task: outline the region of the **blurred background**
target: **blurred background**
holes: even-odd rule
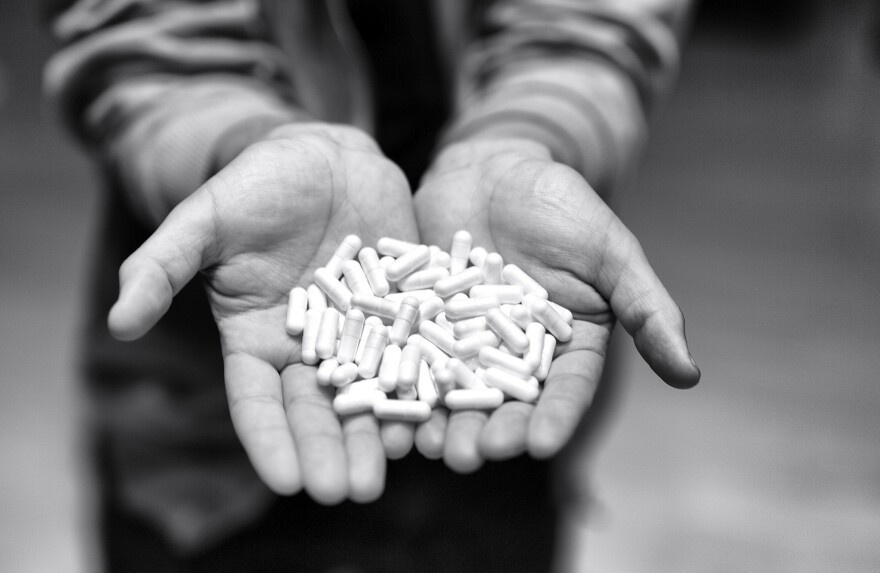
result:
[[[708,0],[702,4],[685,56],[679,87],[656,121],[644,165],[632,190],[617,197],[616,210],[641,240],[651,262],[687,316],[689,341],[705,375],[699,387],[684,393],[664,387],[617,332],[622,359],[621,377],[612,394],[613,412],[577,466],[592,493],[585,507],[571,506],[567,559],[560,569],[573,572],[880,571],[880,260],[880,13],[872,0],[808,1]],[[0,7],[0,572],[91,571],[95,567],[88,482],[80,435],[84,413],[74,374],[80,305],[97,202],[96,180],[87,161],[43,111],[40,92],[41,67],[53,48],[32,3],[3,0]]]

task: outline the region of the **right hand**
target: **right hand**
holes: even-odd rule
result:
[[[402,455],[412,444],[412,428],[402,427],[381,429],[371,413],[348,417],[340,422],[331,405],[332,395],[315,383],[315,367],[302,364],[299,339],[284,332],[288,292],[293,286],[309,284],[314,269],[325,264],[346,234],[358,234],[368,245],[383,235],[418,242],[409,186],[400,170],[384,157],[372,138],[353,128],[323,124],[292,124],[273,130],[266,139],[252,145],[175,208],[156,231],[120,268],[120,296],[109,315],[109,328],[115,337],[128,341],[144,335],[168,309],[174,295],[201,270],[212,310],[220,333],[227,394],[234,428],[257,472],[270,489],[288,495],[304,488],[318,503],[333,504],[347,497],[359,502],[377,499],[384,487],[386,455]]]

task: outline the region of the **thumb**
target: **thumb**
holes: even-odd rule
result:
[[[639,352],[653,370],[668,384],[676,388],[689,388],[697,384],[701,374],[688,349],[682,312],[655,274],[635,236],[626,228],[620,220],[614,217],[606,238],[607,249],[604,255],[600,272],[600,287],[621,324],[632,337]]]
[[[120,285],[119,297],[109,313],[108,324],[111,334],[121,340],[133,340],[142,336],[152,328],[170,307],[172,298],[199,270],[207,265],[205,260],[208,247],[212,244],[213,228],[211,217],[210,199],[207,194],[197,192],[180,203],[143,245],[128,257],[121,266],[119,271]]]

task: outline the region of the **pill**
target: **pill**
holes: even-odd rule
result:
[[[359,374],[358,365],[352,362],[348,363],[342,364],[334,370],[331,376],[331,383],[333,386],[340,387],[351,383],[357,379]]]
[[[386,255],[393,257],[399,257],[405,253],[419,246],[413,243],[388,237],[383,237],[378,239],[376,249],[379,254]]]
[[[484,316],[489,309],[499,307],[500,303],[496,296],[470,299],[466,298],[455,300],[451,300],[446,303],[445,310],[446,316],[451,320],[458,320],[480,316]]]
[[[531,365],[535,370],[541,365],[546,329],[540,323],[534,322],[526,327],[525,333],[529,341],[528,351],[523,355],[523,360]]]
[[[512,264],[506,264],[502,270],[502,275],[508,284],[521,285],[526,293],[531,293],[541,298],[548,299],[548,293],[541,285],[516,265]]]
[[[367,392],[379,390],[377,378],[369,378],[367,379],[355,381],[337,388],[336,393],[337,395],[341,394],[363,392]]]
[[[363,392],[348,392],[337,394],[333,400],[333,407],[337,414],[341,416],[345,416],[372,411],[375,403],[387,399],[386,394],[379,390],[372,390]]]
[[[301,355],[303,363],[309,365],[313,365],[317,363],[318,359],[315,348],[319,329],[322,321],[322,310],[310,309],[306,313],[306,318],[301,343]]]
[[[431,412],[431,408],[426,402],[416,401],[386,399],[374,403],[373,408],[373,413],[375,417],[381,420],[418,423],[426,421],[430,418]]]
[[[420,303],[426,300],[428,300],[436,296],[436,295],[432,289],[420,289],[403,292],[397,292],[386,295],[385,300],[391,301],[397,303],[410,296],[416,298]]]
[[[356,235],[347,235],[338,246],[336,250],[324,267],[333,278],[338,280],[342,274],[343,270],[343,263],[354,258],[362,246],[362,240]]]
[[[529,339],[520,327],[511,319],[498,308],[492,308],[487,311],[486,317],[488,326],[500,337],[502,341],[516,353],[521,354],[527,351],[529,346]]]
[[[533,376],[530,381],[522,379],[504,370],[494,367],[490,367],[486,369],[484,380],[487,386],[497,388],[512,398],[525,402],[536,402],[540,391],[537,381]]]
[[[453,324],[453,334],[455,338],[460,340],[487,330],[487,325],[485,316],[478,316],[476,317],[470,318],[458,321]]]
[[[358,345],[363,331],[365,322],[365,317],[363,312],[357,309],[351,308],[346,312],[339,344],[336,356],[339,363],[344,364],[354,361],[356,354]]]
[[[441,312],[443,312],[445,305],[444,300],[434,295],[429,298],[421,302],[419,308],[419,313],[421,320],[432,320]]]
[[[323,311],[327,306],[327,301],[326,296],[322,290],[316,284],[312,284],[307,288],[308,302],[308,308],[314,310]]]
[[[504,400],[504,395],[502,391],[496,388],[487,388],[465,389],[455,389],[448,392],[444,397],[444,404],[451,410],[476,409],[494,409],[500,406]]]
[[[354,360],[357,364],[361,363],[364,351],[365,351],[367,342],[373,330],[380,330],[386,333],[385,328],[380,318],[373,316],[371,316],[366,318],[364,327],[360,336],[357,349]]]
[[[358,253],[358,259],[369,284],[373,295],[381,297],[385,296],[390,291],[390,287],[386,278],[384,269],[381,264],[376,250],[371,247],[365,247]]]
[[[440,252],[432,253],[431,262],[430,260],[429,266],[443,268],[448,270],[451,260],[450,254],[444,251],[438,251]]]
[[[351,307],[350,303],[352,296],[352,292],[347,288],[335,277],[327,269],[322,267],[315,270],[314,275],[314,281],[326,295],[329,301],[333,303],[341,312],[345,312]]]
[[[424,245],[420,245],[401,255],[385,269],[386,277],[389,281],[397,281],[425,265],[430,261],[431,255],[429,247]]]
[[[400,279],[397,283],[398,289],[403,292],[417,290],[432,289],[439,280],[449,277],[449,273],[447,269],[443,267],[429,267],[424,269],[416,271]]]
[[[386,299],[360,293],[352,294],[350,301],[351,307],[359,309],[367,315],[373,315],[391,321],[395,318],[399,309],[399,303],[393,302]]]
[[[573,323],[573,313],[568,309],[552,301],[548,300],[547,303],[554,309],[567,324],[572,325]]]
[[[376,376],[384,351],[388,343],[388,337],[387,330],[383,327],[379,328],[372,328],[366,340],[362,356],[358,362],[359,366],[359,373],[362,378],[370,378]]]
[[[369,282],[363,269],[358,261],[351,260],[346,261],[342,264],[343,274],[349,289],[352,293],[361,292],[366,294],[373,295],[373,290]]]
[[[521,302],[524,294],[523,286],[518,285],[483,284],[473,286],[469,291],[470,298],[477,298],[489,296],[496,296],[501,304],[517,304]]]
[[[392,392],[397,386],[398,371],[401,355],[401,348],[390,344],[384,349],[378,373],[378,380],[379,388],[386,392]]]
[[[417,387],[418,400],[425,403],[431,408],[436,407],[438,400],[438,393],[436,388],[427,362],[423,359],[420,363],[419,375],[417,382]]]
[[[398,369],[397,384],[397,388],[405,390],[414,387],[417,382],[420,364],[422,358],[420,348],[416,345],[406,344],[403,348]]]
[[[560,342],[565,342],[571,339],[572,335],[572,327],[549,305],[547,301],[532,294],[529,294],[524,297],[524,304],[532,315],[534,319],[544,325],[548,332],[557,338]]]
[[[424,321],[419,324],[419,334],[449,356],[453,354],[452,348],[455,342],[455,339],[451,332],[434,322],[428,321]]]
[[[472,287],[479,284],[483,281],[484,275],[483,271],[481,267],[471,267],[437,281],[434,285],[433,289],[436,295],[445,299],[457,293],[466,291]]]
[[[339,314],[334,308],[328,307],[322,313],[315,344],[315,351],[318,358],[323,359],[329,358],[335,354],[336,350]]]
[[[402,346],[410,335],[414,324],[418,321],[419,313],[419,301],[413,297],[406,297],[401,302],[399,306],[398,312],[394,319],[391,329],[390,338],[391,343]]]
[[[501,308],[520,328],[525,329],[530,324],[534,322],[533,318],[530,312],[522,304],[518,304],[514,305],[501,305]]]
[[[407,339],[407,344],[412,344],[418,346],[421,352],[422,358],[431,366],[432,366],[438,363],[445,363],[449,356],[434,344],[419,334],[413,334]]]
[[[478,246],[471,249],[469,256],[469,260],[473,265],[478,266],[483,266],[485,258],[488,254],[486,249]]]
[[[476,334],[456,341],[453,346],[453,355],[457,358],[464,360],[477,356],[482,348],[488,346],[497,347],[500,341],[496,333],[490,330],[484,330]]]
[[[520,358],[493,347],[483,347],[479,353],[479,363],[487,368],[496,367],[503,369],[516,375],[523,379],[526,379],[531,376],[534,369],[532,365]]]
[[[339,364],[335,357],[331,357],[322,361],[316,371],[316,380],[319,385],[326,386],[331,385],[331,376],[333,372],[339,365]]]
[[[289,293],[286,320],[286,330],[289,335],[298,335],[302,333],[305,323],[305,315],[308,303],[308,294],[305,288],[299,287],[294,287]]]
[[[493,252],[487,254],[481,266],[484,272],[484,279],[483,283],[486,285],[499,285],[503,284],[502,270],[503,264],[503,260],[500,254]]]
[[[557,339],[552,334],[545,334],[540,363],[534,374],[539,381],[545,380],[549,372],[550,366],[552,362],[556,346]]]
[[[450,274],[455,275],[464,271],[467,267],[472,244],[472,236],[467,230],[459,230],[453,236],[451,247],[449,252],[450,256]]]
[[[449,358],[445,368],[451,372],[455,380],[457,386],[463,388],[483,388],[485,385],[464,362],[457,358]]]

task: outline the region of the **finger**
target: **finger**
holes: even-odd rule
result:
[[[352,500],[359,503],[366,503],[376,500],[381,494],[384,488],[386,469],[386,459],[379,431],[379,423],[371,412],[342,418],[342,426],[348,463],[348,473],[349,495]]]
[[[430,419],[425,422],[418,425],[415,432],[415,445],[418,451],[427,459],[438,459],[443,456],[444,438],[446,431],[448,419],[448,412],[444,407],[439,407],[432,410]]]
[[[348,468],[343,434],[340,421],[332,407],[331,398],[326,389],[318,386],[315,377],[315,368],[298,364],[285,368],[281,374],[282,389],[287,418],[298,454],[304,487],[311,497],[321,504],[330,505],[341,501],[348,495]]]
[[[225,357],[224,364],[226,385],[231,417],[235,430],[257,473],[270,489],[282,495],[294,494],[302,488],[302,476],[295,446],[285,414],[282,397],[280,376],[271,365],[248,354],[236,353]]]
[[[414,440],[414,428],[412,423],[399,421],[382,421],[380,431],[385,453],[388,459],[395,460],[402,458],[410,452],[413,446]]]
[[[205,264],[205,257],[211,237],[210,208],[205,194],[198,192],[178,205],[145,243],[127,258],[119,269],[120,293],[108,316],[108,326],[113,336],[121,340],[132,340],[141,337],[163,316],[170,306],[172,298]]]
[[[611,223],[606,241],[607,247],[600,272],[600,291],[608,298],[617,318],[634,339],[637,349],[653,370],[670,385],[677,388],[688,388],[698,384],[700,371],[690,354],[686,340],[683,315],[654,272],[637,240],[619,220],[614,218]]]
[[[574,325],[574,334],[571,342],[560,348],[560,353],[552,364],[528,428],[528,451],[533,457],[541,459],[555,455],[570,439],[591,403],[601,376],[605,360],[605,351],[610,331],[605,327],[586,322],[576,321]]]
[[[478,447],[479,437],[489,417],[485,412],[478,410],[458,410],[451,413],[448,420],[443,456],[446,464],[449,468],[458,473],[465,474],[474,472],[483,465],[484,459]]]
[[[525,452],[527,448],[527,440],[529,421],[534,410],[534,405],[518,401],[511,401],[505,403],[491,414],[480,436],[479,445],[481,454],[487,459],[497,461],[513,458]]]

